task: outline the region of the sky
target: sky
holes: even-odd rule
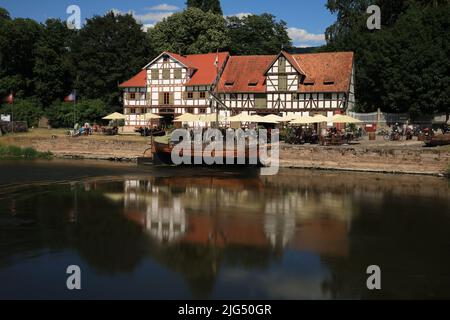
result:
[[[108,11],[113,10],[120,12],[131,12],[138,21],[149,27],[173,13],[185,9],[185,0],[64,0],[0,0],[0,6],[8,10],[13,18],[21,17],[33,19],[42,23],[48,18],[60,18],[65,20],[70,16],[66,12],[68,5],[76,5],[80,7],[82,20],[97,15],[102,15]],[[277,19],[287,21],[288,31],[294,45],[301,47],[314,46],[324,44],[324,33],[326,28],[334,22],[335,17],[329,13],[325,7],[326,0],[220,0],[225,16],[268,13],[275,15]]]

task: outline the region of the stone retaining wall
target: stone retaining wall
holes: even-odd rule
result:
[[[289,146],[290,147],[283,146],[280,152],[280,163],[282,167],[303,168],[314,168],[336,170],[350,170],[395,173],[445,174],[450,163],[450,153],[446,151],[442,150],[427,148],[375,148],[366,148],[346,146],[335,147]]]
[[[437,175],[446,173],[450,162],[450,152],[437,148],[425,148],[420,145],[410,146],[366,146],[361,145],[349,146],[328,146],[306,145],[298,146],[281,144],[280,153],[280,167],[359,171],[396,173],[429,174]],[[57,157],[113,160],[128,161],[136,161],[137,157],[142,157],[144,152],[149,146],[149,139],[129,138],[125,136],[117,137],[107,137],[95,136],[74,138],[61,136],[54,138],[40,138],[21,136],[8,139],[8,143],[20,146],[31,146],[40,151],[50,151]],[[146,152],[146,156],[151,154]]]

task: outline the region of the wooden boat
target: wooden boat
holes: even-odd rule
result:
[[[430,147],[446,145],[450,145],[450,133],[444,133],[446,134],[441,134],[433,135],[426,137],[425,141],[425,145]]]
[[[205,164],[204,159],[206,157],[223,158],[223,164],[226,164],[226,158],[232,158],[235,165],[261,165],[259,157],[259,146],[257,146],[256,151],[250,149],[248,145],[245,146],[244,160],[245,159],[243,164],[238,163],[238,158],[241,154],[236,147],[233,149],[216,150],[211,153],[205,151],[206,146],[204,143],[201,147],[195,146],[192,142],[191,149],[191,164]],[[153,164],[162,164],[173,165],[172,156],[171,157],[174,146],[170,141],[169,135],[164,137],[155,137],[152,147]],[[251,158],[255,154],[256,159]],[[181,151],[180,156],[183,155]]]

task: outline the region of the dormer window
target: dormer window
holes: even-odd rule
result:
[[[306,86],[313,86],[315,83],[315,79],[313,78],[307,78],[305,79],[303,84]]]
[[[256,79],[251,79],[250,81],[249,79],[248,86],[249,86],[253,87],[257,85],[259,81]]]
[[[227,79],[229,80],[225,80],[225,86],[233,86],[235,81],[231,79]]]
[[[334,78],[330,77],[326,77],[323,82],[324,85],[333,85],[335,83]]]

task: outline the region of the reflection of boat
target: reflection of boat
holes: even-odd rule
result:
[[[450,133],[447,133],[443,134],[431,135],[426,138],[425,141],[426,146],[430,146],[431,147],[436,146],[449,145],[450,143]]]
[[[233,159],[233,164],[240,165],[260,165],[259,156],[259,144],[252,148],[247,143],[244,148],[239,149],[235,143],[232,149],[226,147],[225,142],[216,149],[214,149],[214,142],[208,145],[203,143],[201,147],[193,142],[191,145],[190,156],[190,160],[191,164],[204,164],[207,162],[204,160],[210,158],[212,163],[214,159],[222,159],[222,163],[226,164],[228,159]],[[156,137],[153,142],[152,147],[153,163],[160,164],[167,164],[171,165],[174,164],[172,160],[172,152],[175,145],[170,140],[170,136],[161,137]],[[183,158],[183,150],[181,150],[178,155]]]
[[[200,188],[222,188],[222,189],[238,191],[239,190],[246,190],[252,188],[256,190],[260,190],[263,186],[262,183],[259,179],[245,178],[231,178],[209,177],[172,177],[168,178],[159,178],[155,180],[154,184],[158,186],[165,186],[171,188],[180,188],[180,186]]]

